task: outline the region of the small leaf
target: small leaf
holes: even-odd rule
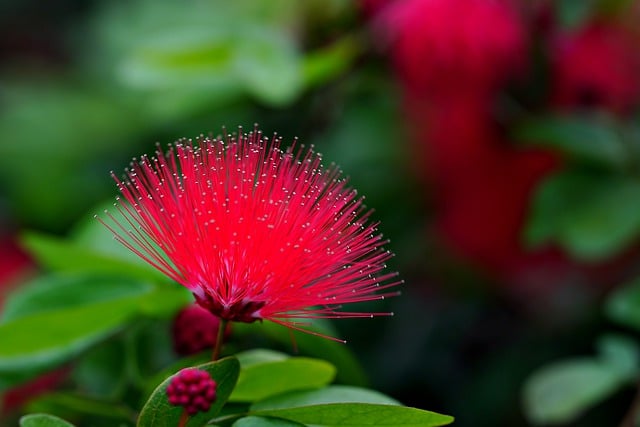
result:
[[[617,370],[621,378],[627,378],[632,381],[637,375],[639,367],[638,363],[640,359],[640,351],[635,340],[627,336],[616,334],[608,334],[599,339],[597,345],[598,352],[601,360],[613,369]]]
[[[281,418],[307,425],[312,425],[328,427],[362,427],[367,426],[408,427],[426,427],[447,425],[453,422],[453,417],[410,407],[392,405],[360,403],[331,403],[293,408],[256,411],[250,415]]]
[[[608,335],[602,338],[598,345],[600,353],[598,358],[578,358],[557,362],[542,368],[536,372],[528,379],[524,389],[524,406],[525,412],[530,421],[535,424],[568,423],[580,416],[586,410],[614,393],[625,384],[634,381],[637,374],[637,349],[634,343],[624,337]]]
[[[234,335],[239,336],[254,334],[267,337],[289,348],[295,345],[299,353],[328,361],[337,368],[336,380],[345,383],[361,386],[368,386],[368,379],[362,367],[347,345],[324,338],[305,333],[291,330],[283,326],[270,322],[248,324],[239,322],[234,325]],[[336,331],[331,329],[331,323],[316,321],[324,319],[316,319],[308,329],[325,335],[336,336]]]
[[[607,299],[605,305],[605,312],[610,319],[621,324],[635,329],[640,331],[640,279],[637,279],[626,285],[615,290]]]
[[[306,425],[295,422],[287,420],[275,418],[260,417],[254,416],[248,416],[250,417],[245,417],[238,420],[231,427],[304,427]]]
[[[259,400],[289,391],[318,388],[327,385],[334,379],[336,370],[331,364],[322,360],[299,357],[294,357],[285,360],[254,364],[242,369],[236,386],[229,400],[237,402],[241,401],[250,402]]]
[[[280,409],[321,404],[334,403],[370,403],[379,404],[402,405],[398,401],[376,391],[357,387],[338,385],[332,385],[316,390],[292,392],[276,396],[259,401],[250,406],[252,411],[256,411],[268,409]]]
[[[267,104],[275,106],[283,106],[289,104],[301,93],[303,86],[300,56],[293,41],[283,32],[269,28],[253,28],[236,35],[235,42],[234,74],[240,79],[248,92]]]
[[[355,61],[362,47],[354,37],[345,37],[327,46],[315,51],[307,53],[304,58],[302,72],[306,87],[314,87],[319,86],[347,71]]]
[[[539,188],[534,200],[532,215],[527,226],[526,233],[528,242],[535,246],[550,242],[554,242],[560,245],[576,258],[588,261],[606,258],[620,251],[636,238],[640,232],[640,216],[636,214],[640,209],[640,181],[631,177],[593,173],[570,169],[554,175],[546,179]]]
[[[60,418],[56,417],[52,415],[44,414],[30,414],[24,416],[20,418],[20,427],[74,427],[72,424]]]
[[[560,24],[564,27],[571,29],[577,28],[584,24],[590,17],[594,15],[595,8],[598,2],[597,0],[564,0],[556,3],[559,12],[557,13]]]
[[[614,168],[619,168],[628,162],[628,156],[624,145],[613,127],[612,123],[608,123],[598,117],[572,116],[556,116],[552,117],[538,117],[522,123],[515,131],[515,138],[529,144],[553,148],[565,153],[574,161],[578,160],[589,163],[607,166]],[[579,0],[579,3],[587,3],[583,0]]]
[[[290,358],[287,354],[267,349],[253,349],[236,354],[235,357],[239,360],[240,364],[243,369],[248,367],[252,365],[271,362],[280,361]]]
[[[216,399],[207,413],[199,413],[190,417],[187,423],[188,427],[204,426],[219,413],[227,401],[237,381],[240,367],[239,363],[236,358],[231,357],[193,367],[208,372],[217,384]],[[176,427],[184,408],[169,404],[166,389],[173,377],[172,375],[159,385],[154,391],[141,411],[137,425],[141,427]]]

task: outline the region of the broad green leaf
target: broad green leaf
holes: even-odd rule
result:
[[[30,414],[24,416],[20,418],[20,427],[74,427],[72,424],[62,419],[52,415],[46,414]]]
[[[4,371],[10,374],[20,370],[34,371],[60,363],[76,356],[88,348],[114,334],[136,313],[138,301],[136,297],[130,297],[76,307],[38,313],[0,324],[0,377]]]
[[[144,1],[112,7],[112,13],[106,15],[104,34],[114,53],[111,64],[118,79],[129,86],[149,92],[184,90],[205,92],[214,103],[234,100],[247,93],[270,105],[283,105],[292,101],[302,90],[299,54],[294,30],[301,19],[302,5],[290,0],[275,0],[267,3],[242,0],[231,2],[217,0],[206,2],[189,2],[186,8],[171,1]]]
[[[626,177],[568,170],[549,177],[540,187],[535,197],[531,217],[527,226],[526,233],[528,242],[534,246],[549,242],[555,242],[563,247],[576,258],[586,260],[598,260],[614,255],[635,239],[640,231],[640,216],[636,214],[640,209],[640,181]]]
[[[83,395],[61,392],[49,393],[39,397],[27,404],[27,410],[31,412],[52,412],[64,416],[71,417],[81,415],[86,415],[109,419],[117,426],[117,421],[121,421],[134,419],[136,414],[124,404],[120,402],[113,402],[102,400],[93,399]]]
[[[40,277],[20,287],[9,296],[0,317],[1,324],[34,314],[61,310],[95,303],[104,302],[126,298],[135,298],[151,293],[154,287],[149,284],[116,277],[73,274],[75,275],[49,275]]]
[[[135,278],[155,280],[166,280],[163,275],[142,261],[121,245],[118,252],[107,250],[115,245],[111,242],[117,243],[105,228],[95,219],[97,226],[103,227],[106,231],[103,239],[93,241],[93,245],[103,243],[102,249],[96,249],[86,244],[78,243],[65,239],[35,232],[24,233],[21,240],[22,244],[31,255],[43,266],[53,271],[88,272],[128,275]]]
[[[613,291],[608,297],[605,303],[605,313],[610,319],[620,324],[640,330],[640,279],[637,279]]]
[[[371,426],[402,427],[426,427],[447,425],[453,422],[453,417],[415,408],[393,405],[361,403],[333,403],[283,409],[264,410],[251,413],[251,415],[281,418],[307,425],[330,427],[357,427]]]
[[[245,417],[238,420],[231,427],[305,427],[305,424],[301,424],[296,422],[291,421],[277,418],[270,418],[264,417],[248,416],[250,417]]]
[[[567,361],[559,362],[545,367],[538,371],[528,380],[524,390],[524,406],[528,419],[535,424],[568,423],[575,419],[587,409],[612,394],[620,387],[621,383],[618,373],[598,361],[591,359],[575,359]]]
[[[287,354],[272,350],[266,349],[254,349],[242,352],[235,355],[243,369],[247,368],[252,365],[271,362],[280,361],[290,358]]]
[[[255,403],[251,406],[251,411],[256,411],[268,409],[280,409],[321,404],[334,403],[369,403],[378,404],[401,405],[398,401],[376,391],[357,387],[337,385],[332,385],[316,390],[291,392],[262,400]]]
[[[235,388],[229,401],[252,402],[289,391],[319,388],[328,384],[334,379],[336,370],[331,364],[322,360],[299,357],[295,357],[278,361],[254,364],[242,369]]]
[[[539,117],[531,119],[521,124],[515,131],[515,139],[534,145],[553,148],[565,153],[574,161],[578,160],[596,164],[619,168],[629,161],[626,149],[619,136],[615,131],[612,124],[593,117],[575,116],[556,116],[552,117]]]
[[[295,331],[271,322],[262,323],[234,323],[234,335],[241,336],[249,334],[264,335],[277,342],[286,348],[295,348],[296,352],[328,361],[337,368],[336,379],[341,382],[365,387],[369,382],[362,367],[347,345],[325,338],[306,333]],[[312,326],[307,327],[310,331],[329,336],[336,336],[337,332],[331,328],[331,324],[327,322],[314,321]]]
[[[556,362],[540,369],[529,378],[525,384],[523,399],[525,413],[530,421],[535,424],[568,423],[577,418],[589,408],[615,393],[623,386],[636,380],[638,369],[638,348],[631,339],[615,335],[608,335],[601,338],[598,343],[599,356],[595,358],[577,358]]]
[[[631,380],[637,376],[640,367],[638,362],[640,361],[640,350],[635,340],[629,337],[621,335],[608,334],[600,338],[597,343],[597,347],[601,360],[613,369],[617,370],[621,378],[627,378]]]
[[[203,426],[220,412],[222,408],[227,401],[237,381],[240,368],[239,362],[233,356],[217,361],[195,366],[195,368],[207,371],[216,382],[217,386],[216,392],[217,396],[209,411],[205,413],[201,412],[189,418],[187,427]],[[184,408],[170,405],[167,398],[166,389],[174,376],[170,376],[156,388],[140,412],[137,425],[141,427],[176,427]]]

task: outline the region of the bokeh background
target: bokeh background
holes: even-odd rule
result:
[[[21,235],[28,230],[66,237],[77,223],[91,217],[117,193],[108,172],[123,170],[133,157],[180,138],[260,125],[262,131],[314,145],[327,161],[338,163],[375,213],[395,255],[392,264],[406,282],[402,296],[386,303],[396,316],[368,321],[344,321],[335,325],[369,373],[373,386],[410,405],[455,415],[459,426],[527,426],[522,388],[534,370],[556,359],[594,353],[594,341],[605,331],[628,331],[603,315],[603,302],[611,292],[634,280],[640,271],[640,121],[640,2],[632,0],[303,0],[186,0],[67,0],[52,2],[0,1],[0,299],[42,270],[21,246]],[[631,402],[635,391],[625,386],[565,425],[588,426],[618,425]]]

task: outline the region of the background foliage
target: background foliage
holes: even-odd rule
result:
[[[515,12],[485,11],[477,0],[456,0],[453,13],[436,1],[252,0],[129,1],[69,0],[51,3],[0,1],[0,299],[7,297],[0,312],[0,392],[5,392],[1,421],[15,422],[23,412],[48,412],[64,418],[126,420],[178,359],[172,345],[172,319],[191,297],[125,252],[92,217],[111,203],[116,192],[109,171],[121,172],[132,158],[178,138],[260,124],[266,135],[277,131],[288,143],[296,136],[342,168],[375,213],[395,255],[392,264],[406,282],[402,297],[384,302],[395,317],[324,325],[350,341],[346,347],[296,334],[300,355],[324,359],[334,367],[336,383],[376,388],[407,405],[456,415],[456,425],[480,427],[549,424],[596,426],[619,424],[631,404],[638,375],[638,334],[640,306],[638,288],[640,217],[640,129],[638,122],[640,60],[639,5],[633,0],[494,2]],[[289,335],[267,325],[237,325],[229,342],[229,351],[261,346],[292,353]],[[26,402],[42,390],[54,390]]]

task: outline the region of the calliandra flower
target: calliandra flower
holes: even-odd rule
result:
[[[186,368],[177,373],[172,379],[166,390],[167,396],[170,404],[174,406],[183,406],[189,415],[194,415],[199,412],[207,412],[216,398],[217,383],[212,378],[208,372],[194,368]]]
[[[510,0],[406,0],[392,3],[380,12],[377,27],[383,37],[388,39],[396,68],[407,91],[412,95],[446,96],[452,92],[464,93],[490,90],[516,70],[521,69],[526,57],[527,36],[523,23]]]
[[[370,317],[392,313],[368,313],[340,310],[344,304],[376,300],[398,294],[387,290],[401,282],[394,280],[396,273],[382,273],[391,254],[382,247],[386,242],[369,219],[371,212],[364,207],[362,198],[349,188],[338,167],[323,168],[321,156],[303,147],[281,148],[281,139],[275,136],[269,141],[257,128],[245,135],[240,127],[238,135],[228,135],[224,138],[199,137],[196,141],[180,140],[163,152],[159,148],[154,158],[143,156],[138,162],[134,160],[123,181],[113,176],[124,198],[116,204],[123,220],[107,213],[115,225],[107,225],[119,241],[150,264],[192,292],[198,304],[225,321],[253,322],[264,319],[295,329],[303,329],[297,319]]]

